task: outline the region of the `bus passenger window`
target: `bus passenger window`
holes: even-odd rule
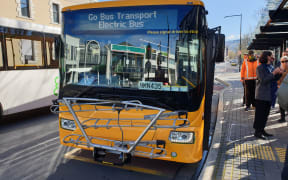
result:
[[[8,66],[16,68],[18,66],[29,65],[37,66],[41,66],[43,65],[42,56],[42,52],[41,41],[31,40],[26,39],[6,38],[7,50]]]
[[[59,61],[60,60],[56,59],[55,50],[55,46],[54,39],[50,39],[52,40],[47,40],[46,43],[46,51],[47,59],[47,63],[49,67],[58,67]]]
[[[20,41],[22,40],[18,39],[10,38],[6,38],[7,54],[8,62],[8,66],[11,67],[16,66],[16,61],[18,62],[20,59]]]
[[[34,61],[34,46],[33,41],[29,40],[26,40],[24,39],[20,41],[21,53],[21,59],[22,63],[24,61],[25,64],[28,64],[29,61]]]

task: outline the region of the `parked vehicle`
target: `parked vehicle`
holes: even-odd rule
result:
[[[230,61],[230,65],[235,66],[237,66],[238,62],[237,59],[233,59],[231,60]]]

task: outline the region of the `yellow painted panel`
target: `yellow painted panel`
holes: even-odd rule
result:
[[[158,5],[188,5],[186,4],[193,5],[197,5],[204,6],[204,4],[202,1],[198,0],[189,0],[191,1],[183,0],[168,0],[170,1],[164,0],[121,0],[119,1],[110,1],[94,3],[85,4],[81,5],[71,6],[63,8],[62,12],[73,10],[87,9],[98,8],[117,7],[137,6],[141,6]]]
[[[204,110],[204,98],[198,111],[188,113],[188,119],[191,123],[189,127],[183,128],[178,128],[177,131],[190,131],[195,133],[195,139],[194,144],[182,144],[172,143],[168,140],[170,132],[175,129],[169,128],[160,128],[149,130],[142,140],[144,141],[159,140],[163,140],[167,143],[165,149],[167,152],[167,156],[163,157],[157,159],[188,163],[194,163],[200,161],[202,158],[202,150],[204,126],[203,116]],[[98,121],[97,125],[105,125],[108,121],[107,119],[117,119],[119,113],[111,111],[88,111],[84,112],[75,112],[82,125],[90,126],[95,124],[96,119],[106,119],[104,120]],[[150,120],[139,120],[135,122],[130,121],[129,119],[144,119],[145,115],[157,114],[159,112],[155,110],[131,110],[127,111],[123,110],[120,115],[119,125],[143,125],[147,126],[150,122]],[[122,139],[122,134],[119,127],[103,128],[94,128],[90,127],[85,130],[88,136],[121,141]],[[123,141],[135,141],[144,130],[144,127],[122,127],[123,133]],[[93,149],[83,146],[78,146],[71,144],[67,144],[63,143],[63,138],[72,134],[81,134],[81,132],[78,128],[74,131],[65,130],[60,127],[60,140],[63,145],[92,150]],[[74,118],[70,113],[64,112],[65,113],[60,113],[59,118],[71,119],[72,121]],[[114,143],[98,140],[92,140],[93,143],[110,146]],[[82,105],[81,110],[93,110],[95,106]],[[169,122],[165,120],[162,122],[158,121],[157,125],[172,125],[173,121]],[[111,121],[110,125],[118,125],[118,121]],[[177,152],[177,157],[171,157],[171,152]],[[107,109],[110,107],[101,106],[96,109]],[[66,111],[67,107],[60,107],[60,111]],[[148,150],[144,148],[137,148],[137,150],[141,150],[147,152]],[[79,106],[74,106],[73,110],[79,110]],[[78,136],[73,136],[72,139],[76,140]],[[85,139],[81,137],[81,141],[85,141]],[[182,124],[183,120],[177,123]],[[178,118],[172,116],[171,118]],[[86,123],[82,122],[86,120]]]

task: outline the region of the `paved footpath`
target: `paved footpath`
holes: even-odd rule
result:
[[[268,122],[267,121],[266,131],[275,135],[267,140],[259,140],[254,137],[253,120],[254,122],[254,110],[252,110],[245,112],[242,103],[243,90],[241,82],[239,80],[240,73],[226,73],[217,77],[229,83],[231,86],[224,90],[223,97],[223,115],[220,126],[222,125],[221,138],[219,138],[220,142],[220,146],[218,147],[218,155],[214,158],[213,167],[212,179],[221,180],[247,179],[256,180],[281,180],[281,172],[285,158],[286,146],[288,143],[288,130],[287,123],[278,123],[278,119],[280,118],[280,113],[278,112],[278,106],[271,110]],[[203,179],[211,179],[204,176]],[[288,121],[287,114],[286,116],[286,121]],[[209,164],[211,162],[205,162]]]

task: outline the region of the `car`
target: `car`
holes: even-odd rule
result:
[[[238,63],[237,59],[234,59],[230,60],[231,67],[232,66],[236,66]]]

